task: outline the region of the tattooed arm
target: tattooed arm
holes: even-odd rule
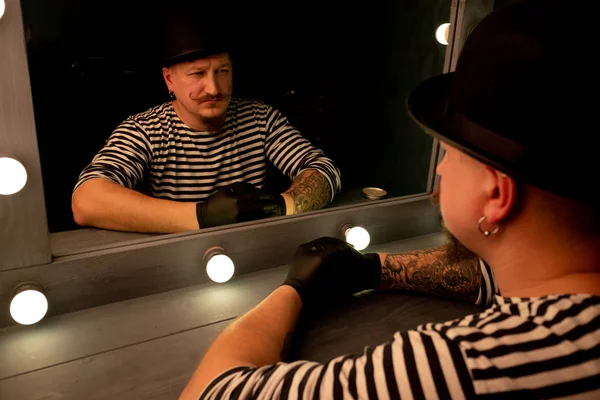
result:
[[[481,272],[477,256],[457,257],[449,258],[443,246],[431,249],[401,254],[391,254],[379,253],[382,265],[380,289],[397,289],[429,294],[449,298],[453,298],[475,303],[477,299],[481,283]]]
[[[296,129],[282,113],[269,106],[267,108],[265,128],[265,153],[269,161],[280,171],[292,181],[291,187],[282,194],[285,200],[287,215],[297,214],[322,208],[331,202],[336,194],[341,191],[341,172],[332,160],[320,149],[316,147]]]
[[[257,306],[228,326],[216,339],[209,348],[180,397],[180,400],[187,399],[198,399],[198,394],[202,392],[211,381],[224,372],[236,367],[245,368],[251,368],[274,364],[282,360],[289,349],[290,341],[302,307],[302,302],[296,290],[286,284],[277,289]]]
[[[308,169],[299,174],[293,182],[290,188],[282,194],[286,202],[287,215],[291,215],[309,211],[321,209],[329,203],[332,197],[331,186],[325,176],[319,171],[312,169]]]

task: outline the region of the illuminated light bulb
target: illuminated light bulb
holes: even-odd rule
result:
[[[356,250],[361,251],[368,247],[370,240],[370,236],[368,232],[365,228],[358,226],[352,226],[346,225],[343,229],[346,240],[349,244],[353,245]]]
[[[37,323],[46,315],[48,308],[48,302],[40,285],[32,282],[26,282],[19,285],[15,288],[15,293],[10,304],[10,313],[13,319],[18,323],[24,325],[31,325]]]
[[[25,167],[20,162],[13,158],[9,157],[0,157],[0,195],[11,195],[20,191],[25,185],[27,181],[27,173]]]
[[[0,0],[0,17],[1,19],[5,11],[5,2],[4,0]]]
[[[448,40],[450,23],[444,23],[439,26],[436,31],[435,35],[438,42],[444,45],[448,45]]]
[[[210,279],[218,283],[223,283],[228,281],[233,276],[235,269],[234,263],[228,256],[224,254],[224,249],[220,247],[214,247],[207,250],[203,259],[207,260],[206,265],[206,272]]]

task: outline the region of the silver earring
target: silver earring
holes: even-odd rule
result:
[[[172,100],[175,100],[176,98],[176,97],[173,91],[169,91],[168,96],[169,94],[169,98]]]
[[[484,215],[479,219],[477,224],[477,228],[483,235],[487,237],[488,236],[493,235],[499,232],[499,225],[496,225],[495,229],[492,231],[483,230],[481,226],[483,222],[487,219],[487,216]]]

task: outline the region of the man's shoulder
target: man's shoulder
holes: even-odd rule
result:
[[[586,379],[598,373],[598,368],[590,367],[592,362],[598,367],[598,355],[589,349],[598,348],[600,342],[596,320],[600,310],[600,297],[587,294],[560,294],[525,298],[496,296],[496,304],[478,315],[470,316],[439,329],[441,325],[430,327],[444,337],[447,342],[453,342],[462,349],[466,364],[474,380],[476,392],[482,394],[524,390],[538,398],[539,394],[546,393],[550,386],[568,385],[574,376]],[[576,385],[571,388],[574,394],[587,390]]]
[[[252,113],[263,116],[273,111],[274,109],[272,106],[263,101],[255,99],[246,98],[232,97],[230,107],[240,113],[252,112]]]
[[[575,332],[579,335],[585,335],[596,331],[596,326],[590,320],[590,316],[600,315],[600,297],[587,294],[561,294],[527,298],[495,296],[494,305],[477,313],[442,323],[424,324],[416,328],[421,334],[438,335],[445,340],[452,342],[469,351],[468,358],[493,356],[497,350],[503,354],[517,353],[530,346],[540,351],[551,352],[561,345],[572,346]],[[595,345],[600,344],[600,337],[595,337]],[[549,336],[553,339],[548,341]]]
[[[150,140],[154,140],[168,135],[171,127],[177,123],[177,118],[170,102],[166,102],[161,104],[151,107],[143,111],[129,115],[115,130],[117,132],[126,132],[129,134],[133,132],[146,137]]]
[[[161,120],[168,119],[172,117],[173,111],[172,106],[170,102],[167,102],[151,107],[143,111],[129,116],[128,120],[134,121],[143,127],[147,125],[151,125],[155,124]]]
[[[232,97],[231,100],[231,105],[238,106],[242,106],[263,107],[268,107],[268,105],[263,101],[256,99],[250,98],[236,97]]]
[[[594,295],[582,293],[574,293],[572,294],[552,294],[536,297],[508,297],[496,296],[496,308],[504,313],[517,315],[528,318],[534,318],[538,321],[545,320],[551,320],[557,317],[557,311],[562,310],[571,309],[575,312],[591,307],[600,307],[600,297]]]

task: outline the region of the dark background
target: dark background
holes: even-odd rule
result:
[[[306,1],[229,3],[198,17],[217,20],[222,29],[236,39],[234,58],[234,95],[262,100],[280,109],[303,134],[336,162],[341,171],[344,193],[367,186],[383,187],[393,197],[425,191],[431,151],[432,139],[420,131],[406,113],[405,100],[410,90],[419,82],[442,71],[446,47],[438,43],[434,36],[436,27],[449,20],[450,0],[390,0],[338,5],[331,2]],[[162,2],[151,5],[148,1],[80,0],[21,0],[28,45],[29,64],[49,226],[51,232],[78,229],[71,218],[70,201],[73,187],[80,172],[90,161],[116,126],[126,117],[168,100],[159,64],[152,63],[158,52],[154,30],[160,18],[175,2]],[[269,182],[273,190],[285,189],[290,182],[274,170],[269,170]]]

